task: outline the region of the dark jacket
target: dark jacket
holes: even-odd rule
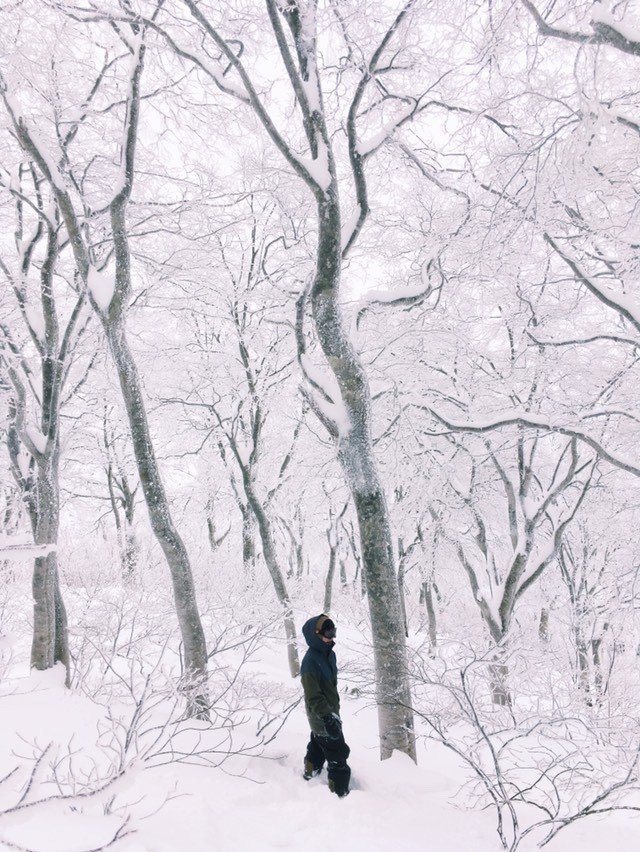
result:
[[[305,705],[310,726],[313,733],[319,736],[328,736],[322,717],[333,713],[339,715],[340,703],[337,687],[337,665],[336,656],[333,649],[335,642],[325,643],[315,631],[316,625],[322,614],[308,620],[301,629],[309,647],[302,661],[301,670],[301,679],[304,691]]]

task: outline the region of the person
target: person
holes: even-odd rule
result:
[[[328,615],[322,614],[307,620],[302,629],[308,648],[301,665],[301,676],[306,710],[311,732],[305,756],[303,777],[308,780],[320,773],[326,760],[328,768],[328,782],[330,790],[342,798],[348,794],[351,771],[346,761],[351,751],[344,739],[340,714],[340,702],[337,685],[337,663],[334,651],[336,627]]]

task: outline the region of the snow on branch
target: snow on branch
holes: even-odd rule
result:
[[[213,81],[219,90],[238,99],[246,104],[250,104],[250,100],[243,86],[230,79],[226,75],[228,69],[224,69],[220,64],[215,62],[205,55],[197,55],[184,46],[179,45],[176,41],[168,32],[153,21],[147,19],[145,23],[162,37],[175,53],[182,58],[191,62]]]
[[[444,279],[441,273],[441,282],[435,286],[430,279],[431,273],[435,264],[434,259],[422,263],[420,274],[421,279],[419,284],[401,286],[388,290],[377,289],[367,292],[362,300],[364,304],[358,311],[356,319],[356,328],[358,328],[362,318],[368,310],[375,306],[392,307],[400,306],[408,308],[421,304],[431,297],[434,293],[438,293],[438,299],[443,286]]]
[[[414,98],[407,98],[405,106],[395,118],[385,123],[381,129],[367,140],[358,143],[357,148],[358,154],[364,159],[372,155],[383,145],[390,140],[396,131],[414,115],[417,109],[418,103]]]
[[[331,182],[331,176],[329,168],[329,158],[327,146],[323,139],[319,138],[317,141],[317,156],[313,159],[298,157],[299,161],[302,166],[308,173],[312,179],[324,193],[328,190]]]
[[[498,413],[486,418],[467,421],[458,421],[444,416],[436,411],[429,405],[420,404],[416,406],[427,411],[447,429],[451,431],[461,431],[482,433],[510,426],[521,426],[534,429],[540,429],[574,438],[593,449],[603,460],[635,476],[640,476],[640,466],[608,451],[596,440],[576,426],[570,426],[556,420],[526,411],[517,409],[507,412]]]
[[[325,172],[320,167],[321,159],[315,157],[316,163],[310,172],[308,165],[293,149],[278,129],[257,91],[249,74],[240,58],[232,48],[231,43],[222,37],[206,16],[199,5],[193,0],[184,0],[185,4],[194,18],[199,23],[206,34],[228,60],[230,68],[236,71],[241,81],[243,89],[228,92],[251,106],[276,147],[296,172],[312,190],[324,193],[325,191],[312,172],[316,171],[323,179]]]
[[[23,559],[28,560],[44,557],[57,551],[57,544],[53,543],[41,545],[35,545],[25,536],[14,535],[10,536],[4,535],[0,535],[0,557],[4,560],[18,561]]]
[[[351,428],[350,418],[342,397],[336,378],[330,371],[323,370],[314,364],[306,353],[301,353],[299,360],[306,384],[305,393],[310,403],[330,432],[342,438],[348,434]]]
[[[116,281],[113,273],[107,273],[90,265],[87,277],[87,286],[95,303],[102,312],[107,313],[115,292]]]
[[[638,332],[640,332],[640,304],[628,294],[620,293],[614,291],[586,273],[575,259],[566,255],[556,242],[549,234],[545,232],[544,239],[564,261],[574,273],[578,280],[582,282],[590,292],[604,304],[616,311],[633,325]]]
[[[44,141],[36,130],[28,125],[15,96],[10,92],[3,76],[0,71],[0,94],[19,138],[25,148],[24,141],[28,140],[30,147],[37,150],[41,161],[39,164],[52,184],[60,191],[64,191],[64,179],[57,165],[63,157],[59,150],[57,160],[51,153],[48,143]]]
[[[521,0],[522,4],[529,12],[536,22],[539,32],[543,35],[583,44],[607,45],[634,56],[640,56],[640,31],[636,28],[623,21],[616,20],[601,2],[593,3],[590,22],[593,31],[591,34],[571,31],[550,25],[530,0]]]

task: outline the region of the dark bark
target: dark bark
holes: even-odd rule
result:
[[[332,590],[335,572],[337,549],[337,543],[332,539],[330,531],[327,536],[329,543],[329,563],[325,583],[324,605],[323,612],[325,613],[329,613],[331,609],[332,597]]]
[[[283,609],[283,619],[287,644],[287,653],[290,672],[295,679],[299,674],[300,668],[297,647],[297,638],[293,611],[284,577],[280,568],[271,524],[270,520],[255,492],[246,466],[241,465],[244,486],[249,506],[256,520],[262,544],[264,559],[271,577],[276,595]]]
[[[70,666],[67,618],[59,584],[57,553],[55,549],[47,554],[35,559],[32,581],[32,589],[34,605],[33,633],[31,652],[31,667],[45,671],[59,661],[65,666],[65,684],[69,686]],[[35,545],[50,545],[57,546],[59,522],[59,491],[57,471],[57,462],[58,449],[56,445],[36,460],[35,483],[35,499],[30,516]]]
[[[346,588],[347,584],[346,564],[344,559],[340,557],[339,562],[339,574],[340,584],[342,588]]]
[[[405,568],[404,561],[401,559],[398,566],[398,582],[399,596],[402,615],[402,619],[404,626],[405,638],[409,636],[407,612],[406,608],[405,585]]]
[[[251,579],[255,576],[256,557],[257,559],[255,536],[255,516],[249,504],[241,506],[242,520],[242,550],[243,566],[248,577]]]
[[[512,701],[508,686],[508,676],[509,672],[506,662],[500,662],[491,665],[490,668],[492,697],[493,703],[499,706],[511,706]],[[499,658],[500,654],[496,654],[496,658]]]
[[[178,620],[182,637],[185,672],[200,685],[200,693],[195,700],[200,709],[206,706],[206,698],[202,692],[207,672],[207,653],[204,633],[197,605],[191,566],[185,546],[173,523],[165,490],[161,478],[149,430],[140,377],[127,341],[123,320],[107,320],[102,320],[116,367],[129,423],[132,442],[140,481],[152,528],[166,558],[170,571]]]
[[[353,496],[360,528],[364,573],[372,627],[382,759],[389,757],[397,749],[416,759],[411,704],[406,663],[406,651],[397,581],[393,567],[393,558],[387,508],[382,491],[371,493],[355,492]]]
[[[549,640],[549,611],[547,607],[542,607],[540,615],[539,626],[538,632],[540,641],[547,643]]]
[[[435,607],[433,597],[433,591],[431,582],[424,582],[422,589],[422,594],[427,616],[427,623],[430,646],[430,655],[434,657],[437,644],[437,620]]]

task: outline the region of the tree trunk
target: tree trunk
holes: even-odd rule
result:
[[[579,629],[576,628],[577,681],[579,689],[583,692],[588,706],[592,706],[589,664],[588,650],[586,642],[582,637]]]
[[[506,662],[495,662],[490,667],[492,700],[495,705],[500,706],[511,706],[512,701],[508,686],[508,667]],[[496,659],[500,658],[501,654],[497,653]]]
[[[337,544],[331,540],[330,533],[328,534],[330,549],[329,564],[325,582],[324,606],[323,611],[325,613],[329,613],[331,609],[332,595],[332,589],[336,564],[336,560]]]
[[[333,178],[330,189],[318,197],[318,217],[319,229],[316,273],[311,293],[313,319],[320,344],[339,387],[342,399],[335,402],[342,405],[348,422],[337,426],[336,442],[340,461],[353,499],[359,526],[364,576],[369,602],[376,677],[381,760],[389,757],[396,749],[416,759],[415,743],[404,630],[398,585],[394,562],[389,512],[380,482],[373,451],[369,387],[361,362],[343,326],[339,294],[342,250],[340,213],[336,182]]]
[[[33,634],[31,653],[31,666],[39,670],[51,668],[56,662],[62,662],[66,670],[65,682],[68,687],[70,677],[67,620],[58,580],[57,553],[55,549],[49,553],[35,559],[32,583],[34,607]],[[52,545],[57,546],[59,522],[59,490],[57,470],[57,447],[36,461],[36,500],[31,515],[34,543],[41,546]]]
[[[493,703],[498,706],[511,706],[512,698],[508,686],[509,669],[507,659],[507,644],[506,639],[508,628],[492,619],[485,620],[494,644],[489,669],[492,699]]]
[[[31,666],[39,670],[45,670],[54,666],[56,637],[55,624],[55,567],[50,555],[36,558],[34,566],[32,581],[33,607],[33,632],[31,652]]]
[[[394,750],[399,750],[416,760],[413,718],[408,680],[405,639],[397,580],[393,566],[393,552],[386,504],[381,489],[371,493],[353,492],[354,502],[360,526],[364,573],[370,610],[376,678],[381,760],[390,757]]]
[[[68,623],[66,610],[60,588],[57,561],[57,554],[52,554],[55,558],[55,635],[54,658],[55,662],[61,662],[65,668],[65,685],[69,688],[71,684],[70,657],[68,641]]]
[[[243,564],[247,577],[252,581],[255,576],[256,554],[255,531],[255,516],[250,506],[246,505],[241,507],[242,519],[242,544]]]
[[[176,609],[183,646],[185,674],[195,681],[194,708],[198,714],[207,715],[206,683],[207,669],[207,653],[204,633],[197,605],[192,572],[185,545],[174,526],[152,443],[145,408],[140,377],[127,341],[123,319],[103,322],[117,370],[128,419],[139,476],[153,531],[163,551],[170,570]]]
[[[136,572],[138,553],[138,544],[133,527],[126,521],[123,537],[121,557],[123,574],[124,580],[130,580],[135,576]]]
[[[272,580],[275,592],[283,610],[283,620],[287,645],[287,655],[291,677],[295,678],[299,675],[300,669],[297,646],[297,637],[293,612],[284,577],[278,562],[274,539],[270,521],[262,505],[254,491],[247,466],[241,465],[243,484],[248,503],[256,519],[262,544],[263,556]]]
[[[422,588],[422,594],[427,616],[427,623],[430,646],[430,656],[434,657],[437,645],[437,628],[436,613],[433,598],[433,592],[431,582],[425,581]]]
[[[404,574],[404,564],[400,563],[398,567],[398,580],[399,596],[405,637],[408,638],[409,635],[405,593]]]
[[[591,640],[591,651],[593,663],[594,679],[594,690],[597,702],[604,696],[604,681],[602,668],[601,647],[603,636]],[[603,632],[607,630],[607,625],[604,626]]]
[[[538,633],[540,641],[548,644],[549,638],[549,610],[545,607],[543,607],[540,614],[539,627]]]
[[[404,628],[405,637],[408,638],[409,634],[405,592],[405,560],[406,552],[404,548],[402,538],[398,538],[398,570],[397,574],[398,582],[399,595],[402,617]]]

